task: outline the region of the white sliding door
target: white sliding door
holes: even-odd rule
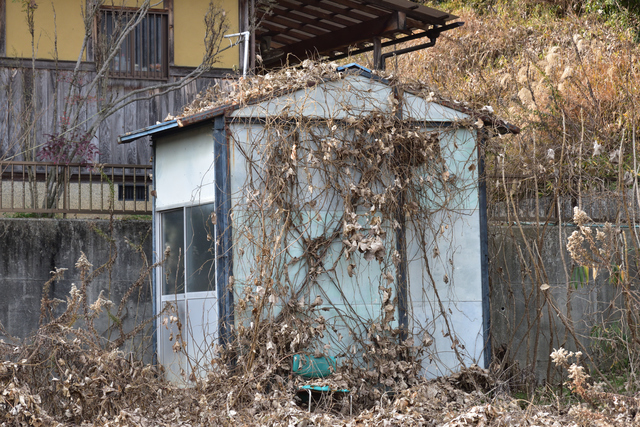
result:
[[[162,211],[158,213],[159,234],[158,239],[159,256],[169,253],[157,277],[157,286],[160,310],[169,307],[159,320],[158,347],[158,360],[164,367],[167,380],[178,382],[186,382],[195,377],[201,377],[210,366],[218,336],[218,313],[216,288],[215,224],[214,203]]]

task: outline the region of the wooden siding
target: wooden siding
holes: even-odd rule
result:
[[[25,67],[0,66],[0,159],[21,161],[27,160],[21,140],[31,127],[36,146],[43,144],[51,133],[63,110],[71,72],[60,68],[56,70],[40,65],[35,70]],[[223,71],[199,79],[178,90],[146,100],[137,101],[126,106],[100,124],[97,130],[94,141],[99,150],[99,163],[150,165],[151,151],[148,137],[129,144],[117,145],[117,137],[122,134],[146,127],[164,119],[169,114],[175,114],[181,111],[182,106],[194,99],[197,93],[218,82],[224,84]],[[113,79],[107,93],[99,97],[93,94],[93,101],[87,103],[81,118],[89,122],[96,113],[100,99],[149,86],[158,83],[141,80],[127,80]],[[84,76],[88,82],[93,76],[93,70],[84,71]],[[34,108],[29,112],[29,99],[33,99]],[[175,81],[179,76],[170,76],[169,81]]]
[[[0,0],[0,56],[6,56],[6,0]]]
[[[83,11],[86,7],[85,0],[57,0],[53,2],[39,2],[34,14],[35,58],[42,59],[73,61],[77,59],[85,34],[84,28]],[[168,64],[194,68],[200,64],[204,53],[204,40],[206,29],[204,18],[210,4],[210,0],[192,0],[180,2],[167,0],[158,2],[152,1],[153,10],[167,10],[169,23],[166,34],[168,38]],[[33,56],[30,36],[22,1],[0,0],[0,57],[6,57],[28,59]],[[215,3],[225,11],[227,28],[225,33],[238,33],[239,22],[238,0],[220,0]],[[219,67],[229,68],[238,67],[238,47],[221,52],[219,56]],[[136,7],[139,2],[134,0],[121,0],[114,2],[105,2],[103,6]],[[90,41],[82,60],[93,61],[94,45]],[[228,40],[222,40],[222,48],[229,44]]]

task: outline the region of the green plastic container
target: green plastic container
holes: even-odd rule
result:
[[[329,376],[336,371],[337,365],[335,357],[324,356],[318,358],[311,356],[296,354],[293,359],[292,373],[306,379],[324,378]]]

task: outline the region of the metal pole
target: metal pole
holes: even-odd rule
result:
[[[373,37],[373,66],[374,70],[384,70],[384,60],[382,56],[382,45],[380,37]]]
[[[244,42],[243,68],[243,77],[246,77],[248,67],[248,63],[250,36],[250,31],[243,31],[243,32],[226,35],[225,34],[224,38],[238,37],[238,40],[234,43],[231,44],[231,48],[232,47],[242,42]]]

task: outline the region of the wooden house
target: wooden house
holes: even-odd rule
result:
[[[148,190],[151,152],[147,138],[125,146],[116,143],[118,135],[149,126],[171,114],[175,114],[205,88],[236,78],[245,70],[249,73],[299,62],[310,56],[336,59],[372,51],[376,68],[384,68],[385,58],[432,46],[441,33],[461,25],[454,16],[407,0],[283,0],[264,2],[249,0],[223,0],[217,3],[225,25],[216,28],[219,42],[222,35],[235,35],[221,40],[223,50],[212,67],[185,85],[179,83],[200,64],[205,53],[206,15],[210,4],[208,0],[194,0],[190,2],[125,0],[115,2],[68,0],[49,2],[0,0],[0,98],[5,114],[0,115],[0,152],[2,187],[0,212],[95,213],[108,211],[109,197],[104,176],[116,185],[117,213],[148,213],[150,209]],[[83,167],[83,159],[74,148],[71,156],[43,156],[42,148],[51,145],[57,147],[79,139],[84,145],[81,151],[94,150],[93,162],[109,166],[99,173]],[[138,9],[150,6],[147,13],[125,37],[118,51],[106,58],[104,41],[120,33],[122,22],[135,17]],[[135,99],[114,104],[107,118],[97,118],[110,101],[135,93]],[[409,48],[392,50],[397,43],[415,40],[419,43]],[[79,130],[75,133],[64,132],[64,126],[70,119]],[[160,83],[178,86],[171,89],[149,89]],[[109,70],[102,79],[94,80],[105,64]],[[91,141],[84,141],[82,132],[90,130]]]
[[[29,21],[29,2],[2,0],[0,4],[0,75],[2,86],[2,105],[6,112],[0,120],[0,138],[4,160],[25,160],[19,142],[26,130],[21,116],[31,100],[36,104],[29,113],[35,121],[35,144],[40,144],[59,122],[65,103],[74,103],[73,99],[66,98],[72,72],[80,61],[81,77],[86,83],[93,78],[99,54],[100,39],[114,32],[119,20],[128,19],[127,13],[135,12],[136,2],[101,2],[88,38],[83,15],[91,2],[64,0],[52,2],[32,2],[37,6],[33,10],[33,39],[30,34]],[[120,94],[157,84],[175,82],[200,65],[203,57],[205,26],[203,18],[209,5],[208,0],[196,0],[183,4],[168,0],[153,3],[146,15],[126,38],[117,54],[112,60],[106,90]],[[98,161],[102,163],[134,164],[148,164],[150,159],[149,145],[142,141],[124,149],[117,146],[117,136],[125,132],[150,125],[169,114],[177,111],[197,93],[216,80],[232,74],[239,62],[239,49],[235,48],[221,53],[213,70],[204,74],[202,78],[174,92],[124,106],[100,125],[96,132],[94,141],[99,150]],[[239,28],[238,1],[226,0],[220,4],[226,13],[227,33],[237,33]],[[105,94],[95,92],[83,106],[86,110],[87,119],[95,112]],[[84,40],[89,44],[83,48]]]

